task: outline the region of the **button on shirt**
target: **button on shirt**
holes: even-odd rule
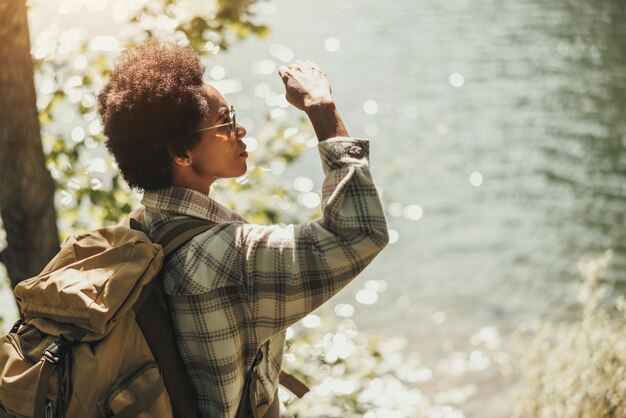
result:
[[[178,347],[194,392],[194,396],[200,415],[206,417],[230,418],[235,416],[241,398],[245,380],[259,349],[264,354],[256,370],[259,377],[255,395],[258,405],[271,403],[276,393],[283,355],[286,329],[323,304],[359,274],[388,243],[388,235],[384,214],[369,168],[369,141],[362,139],[338,137],[322,141],[318,145],[325,177],[322,187],[321,218],[314,222],[295,225],[254,225],[201,192],[174,186],[144,193],[145,223],[152,238],[165,223],[184,217],[202,218],[219,224],[197,236],[170,256],[162,269],[162,283],[170,309]]]

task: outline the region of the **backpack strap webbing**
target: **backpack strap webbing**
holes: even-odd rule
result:
[[[56,364],[43,359],[43,363],[39,373],[37,390],[36,395],[34,408],[33,417],[45,417],[46,397],[49,385],[49,382],[54,373],[56,368]]]
[[[183,218],[167,224],[161,228],[153,240],[153,242],[160,244],[163,248],[165,257],[169,255],[182,246],[197,235],[210,229],[217,224],[209,221],[193,218]],[[145,286],[133,308],[136,313],[140,311],[145,303],[152,295],[154,286],[157,284],[158,280],[154,280]],[[145,232],[143,224],[143,209],[139,209],[131,214],[129,221],[129,226],[133,229]],[[141,217],[134,218],[136,213],[140,213]]]
[[[286,372],[281,370],[279,374],[279,383],[284,387],[294,394],[299,398],[302,398],[305,394],[309,392],[310,390],[306,384],[296,377]]]
[[[179,418],[194,418],[198,417],[192,390],[185,372],[185,367],[176,346],[174,332],[162,289],[160,285],[160,280],[157,276],[143,290],[133,308],[136,313],[136,320],[156,361],[160,366],[165,386],[169,395],[174,417]],[[182,246],[194,237],[216,225],[208,221],[190,218],[185,218],[168,223],[162,227],[153,241],[162,245],[166,256]],[[134,218],[137,222],[130,222],[130,226],[134,229],[143,228],[142,222]]]
[[[51,345],[44,351],[41,361],[43,363],[39,374],[33,414],[33,417],[42,417],[46,416],[44,412],[46,408],[46,397],[48,390],[50,380],[58,365],[65,359],[66,355],[73,346],[78,343],[86,333],[77,329],[66,335],[59,335]],[[62,399],[57,399],[57,403],[61,403]]]
[[[155,237],[153,241],[161,245],[162,245],[166,257],[180,247],[197,235],[208,230],[217,224],[206,220],[189,218],[183,218],[169,223],[161,228]]]

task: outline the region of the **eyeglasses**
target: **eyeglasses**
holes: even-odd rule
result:
[[[199,129],[195,130],[195,132],[199,132],[221,127],[229,125],[231,125],[232,134],[236,137],[236,132],[237,128],[235,111],[234,106],[231,105],[229,112],[229,115],[230,121],[226,123],[221,124],[206,128]]]

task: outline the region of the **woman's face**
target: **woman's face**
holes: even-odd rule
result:
[[[189,153],[194,177],[200,182],[207,185],[206,192],[212,182],[219,178],[228,178],[239,177],[246,173],[247,167],[246,160],[248,155],[245,151],[246,147],[242,140],[246,133],[246,129],[237,124],[236,135],[233,134],[229,110],[230,108],[221,94],[214,88],[209,85],[205,85],[205,90],[209,104],[210,113],[203,118],[197,129],[209,128],[218,125],[227,124],[222,126],[200,132],[200,141]]]

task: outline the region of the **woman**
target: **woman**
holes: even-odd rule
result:
[[[246,172],[245,128],[236,124],[234,111],[217,90],[203,82],[204,68],[194,50],[161,41],[148,41],[135,49],[125,52],[98,99],[108,148],[115,158],[122,174],[130,186],[144,190],[145,223],[152,238],[162,225],[182,217],[197,217],[219,224],[199,235],[168,258],[162,272],[162,280],[177,338],[177,344],[193,389],[195,402],[201,417],[234,417],[237,413],[248,371],[253,367],[260,381],[252,389],[258,414],[270,418],[279,416],[277,393],[286,329],[328,300],[363,270],[388,242],[387,227],[377,192],[369,172],[367,140],[350,138],[334,103],[326,74],[311,63],[299,63],[279,69],[289,103],[307,114],[316,132],[325,176],[323,187],[322,217],[313,223],[297,225],[253,225],[209,197],[210,186],[216,179],[238,177]]]

